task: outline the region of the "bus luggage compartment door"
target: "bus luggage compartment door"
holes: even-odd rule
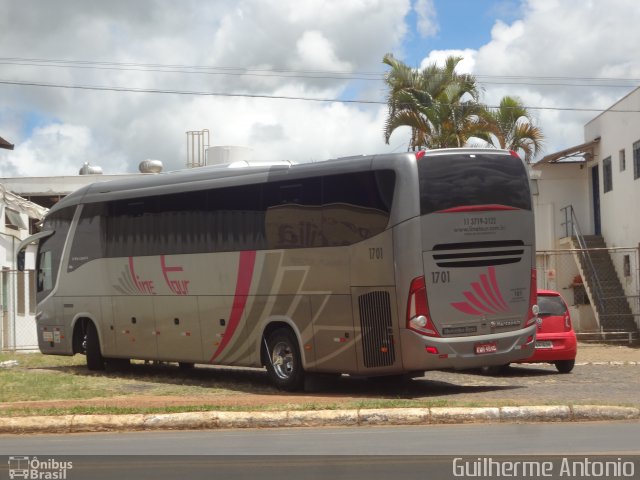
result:
[[[137,359],[147,359],[152,360],[157,359],[157,336],[152,297],[146,296],[119,296],[113,298],[114,321],[116,332],[117,357]]]

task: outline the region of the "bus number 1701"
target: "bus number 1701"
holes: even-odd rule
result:
[[[372,260],[379,260],[383,259],[384,255],[383,254],[383,248],[377,247],[375,248],[369,248],[369,259]]]
[[[433,272],[432,273],[432,283],[436,284],[439,283],[450,283],[450,271],[435,271]]]

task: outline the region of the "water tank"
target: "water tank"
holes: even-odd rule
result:
[[[139,171],[142,173],[160,173],[163,169],[163,164],[160,160],[150,159],[146,159],[139,164]]]
[[[101,167],[92,165],[88,162],[85,162],[79,171],[79,175],[99,175],[103,174],[103,171]]]
[[[238,146],[215,146],[207,149],[207,165],[211,165],[230,164],[236,162],[247,162],[253,159],[253,149],[248,147]]]

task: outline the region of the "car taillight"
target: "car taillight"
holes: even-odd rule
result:
[[[565,331],[570,331],[572,327],[571,326],[571,322],[569,313],[567,312],[565,315],[564,319],[564,323]]]
[[[416,278],[411,282],[407,306],[407,328],[412,330],[422,335],[436,337],[440,336],[433,323],[430,317],[426,293],[426,286],[424,276]]]
[[[530,288],[530,292],[529,307],[527,315],[528,315],[525,327],[527,327],[533,324],[537,321],[537,316],[539,312],[539,309],[537,305],[537,274],[536,269],[532,269],[531,273]]]

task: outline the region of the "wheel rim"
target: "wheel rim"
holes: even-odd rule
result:
[[[284,342],[278,342],[272,349],[272,353],[271,358],[273,369],[277,377],[281,379],[288,379],[292,376],[294,369],[294,356],[292,350],[288,344]]]

